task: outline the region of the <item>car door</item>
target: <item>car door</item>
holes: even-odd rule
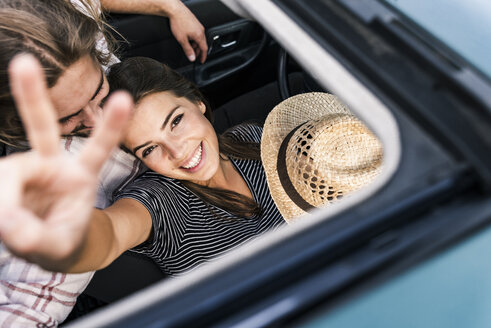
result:
[[[127,42],[122,42],[121,57],[138,56],[145,56],[153,58],[167,64],[201,87],[209,87],[214,84],[225,81],[240,73],[245,68],[252,65],[259,56],[266,44],[267,36],[261,27],[255,22],[239,17],[218,0],[189,0],[183,1],[205,27],[209,49],[207,61],[203,64],[189,62],[180,45],[172,35],[168,19],[164,17],[144,15],[114,14],[109,16],[109,21],[116,31],[115,35],[117,39],[125,38]]]

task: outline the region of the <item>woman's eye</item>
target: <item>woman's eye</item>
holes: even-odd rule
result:
[[[179,114],[181,115],[177,115],[174,119],[171,124],[171,128],[173,128],[179,124],[183,116],[183,114]]]
[[[142,156],[143,158],[147,157],[155,148],[157,146],[152,146],[147,148],[143,151]]]

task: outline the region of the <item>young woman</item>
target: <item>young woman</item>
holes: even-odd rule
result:
[[[134,113],[123,139],[123,146],[140,159],[153,171],[144,174],[116,196],[118,200],[107,211],[111,219],[120,223],[120,217],[126,217],[128,226],[120,228],[125,232],[131,232],[123,243],[124,233],[116,235],[126,247],[119,248],[114,254],[131,247],[137,251],[149,256],[168,274],[178,274],[222,254],[227,250],[237,246],[257,235],[285,224],[269,193],[263,169],[260,161],[259,146],[262,131],[260,127],[249,125],[238,126],[218,137],[211,123],[211,111],[206,101],[194,85],[166,66],[151,58],[131,58],[111,67],[108,79],[113,90],[124,89],[131,94],[136,105]]]
[[[131,58],[110,68],[108,79],[112,89],[124,89],[130,93],[136,105],[122,142],[125,148],[139,158],[152,170],[138,178],[116,196],[116,202],[106,210],[94,212],[94,224],[98,223],[100,227],[92,229],[81,260],[67,269],[77,271],[96,269],[106,266],[124,251],[131,248],[154,259],[163,271],[171,275],[180,274],[200,264],[208,261],[260,234],[285,224],[270,195],[259,157],[260,128],[252,125],[239,127],[218,138],[210,121],[210,108],[196,87],[177,73],[159,62],[146,58]]]
[[[85,229],[79,225],[69,228],[72,219],[56,217],[66,226],[63,237],[66,243],[60,244],[52,237],[39,242],[44,249],[19,243],[18,248],[11,244],[12,249],[49,269],[70,272],[84,272],[105,267],[127,249],[132,249],[152,257],[163,271],[171,275],[177,275],[214,258],[262,233],[283,225],[284,221],[271,198],[259,157],[260,128],[252,125],[241,126],[220,137],[216,135],[209,119],[210,110],[197,88],[171,69],[151,59],[133,58],[112,67],[108,77],[113,89],[126,89],[135,101],[134,113],[125,131],[122,143],[124,147],[141,159],[153,172],[148,172],[135,180],[117,195],[115,203],[104,210],[91,210],[89,228]],[[80,206],[76,217],[83,217],[90,204],[84,204],[75,194],[83,192],[74,188],[62,196],[68,198],[66,203],[57,199],[49,200],[69,207]],[[35,199],[41,204],[32,204],[36,213],[46,206],[44,200]],[[100,151],[96,150],[92,153],[96,158]]]

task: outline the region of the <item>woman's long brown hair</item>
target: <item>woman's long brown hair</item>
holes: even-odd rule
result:
[[[212,188],[204,186],[188,181],[181,181],[186,187],[207,203],[223,209],[239,217],[247,217],[259,214],[261,210],[260,206],[252,199],[235,192],[219,188]],[[233,136],[232,132],[228,130],[218,137],[219,147],[221,153],[229,157],[240,159],[255,160],[260,160],[260,147],[258,143],[237,141]],[[211,207],[211,212],[216,214]]]

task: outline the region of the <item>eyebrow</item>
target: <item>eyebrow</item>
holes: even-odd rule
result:
[[[145,143],[135,147],[134,149],[133,147],[133,154],[137,154],[135,153],[141,148],[146,146],[150,144],[151,142],[149,142],[149,141]]]
[[[95,92],[91,98],[90,101],[94,100],[97,95],[100,91],[101,90],[104,83],[104,73],[102,69],[103,68],[100,69],[101,75],[101,76],[99,84]],[[83,110],[84,109],[81,109],[74,113],[59,119],[58,121],[59,123],[63,123],[76,116],[80,114]]]
[[[173,114],[180,106],[181,105],[178,105],[172,109],[166,117],[160,129],[161,130],[163,130],[165,128]],[[137,154],[136,153],[139,149],[148,145],[152,142],[149,141],[142,144],[133,148],[133,154]]]
[[[82,109],[80,109],[80,110],[72,114],[65,117],[59,119],[58,121],[59,123],[63,123],[67,121],[73,117],[77,116],[78,115],[82,112]]]
[[[178,105],[172,109],[166,117],[161,127],[161,130],[163,130],[168,123],[173,114],[180,106],[181,105]]]

